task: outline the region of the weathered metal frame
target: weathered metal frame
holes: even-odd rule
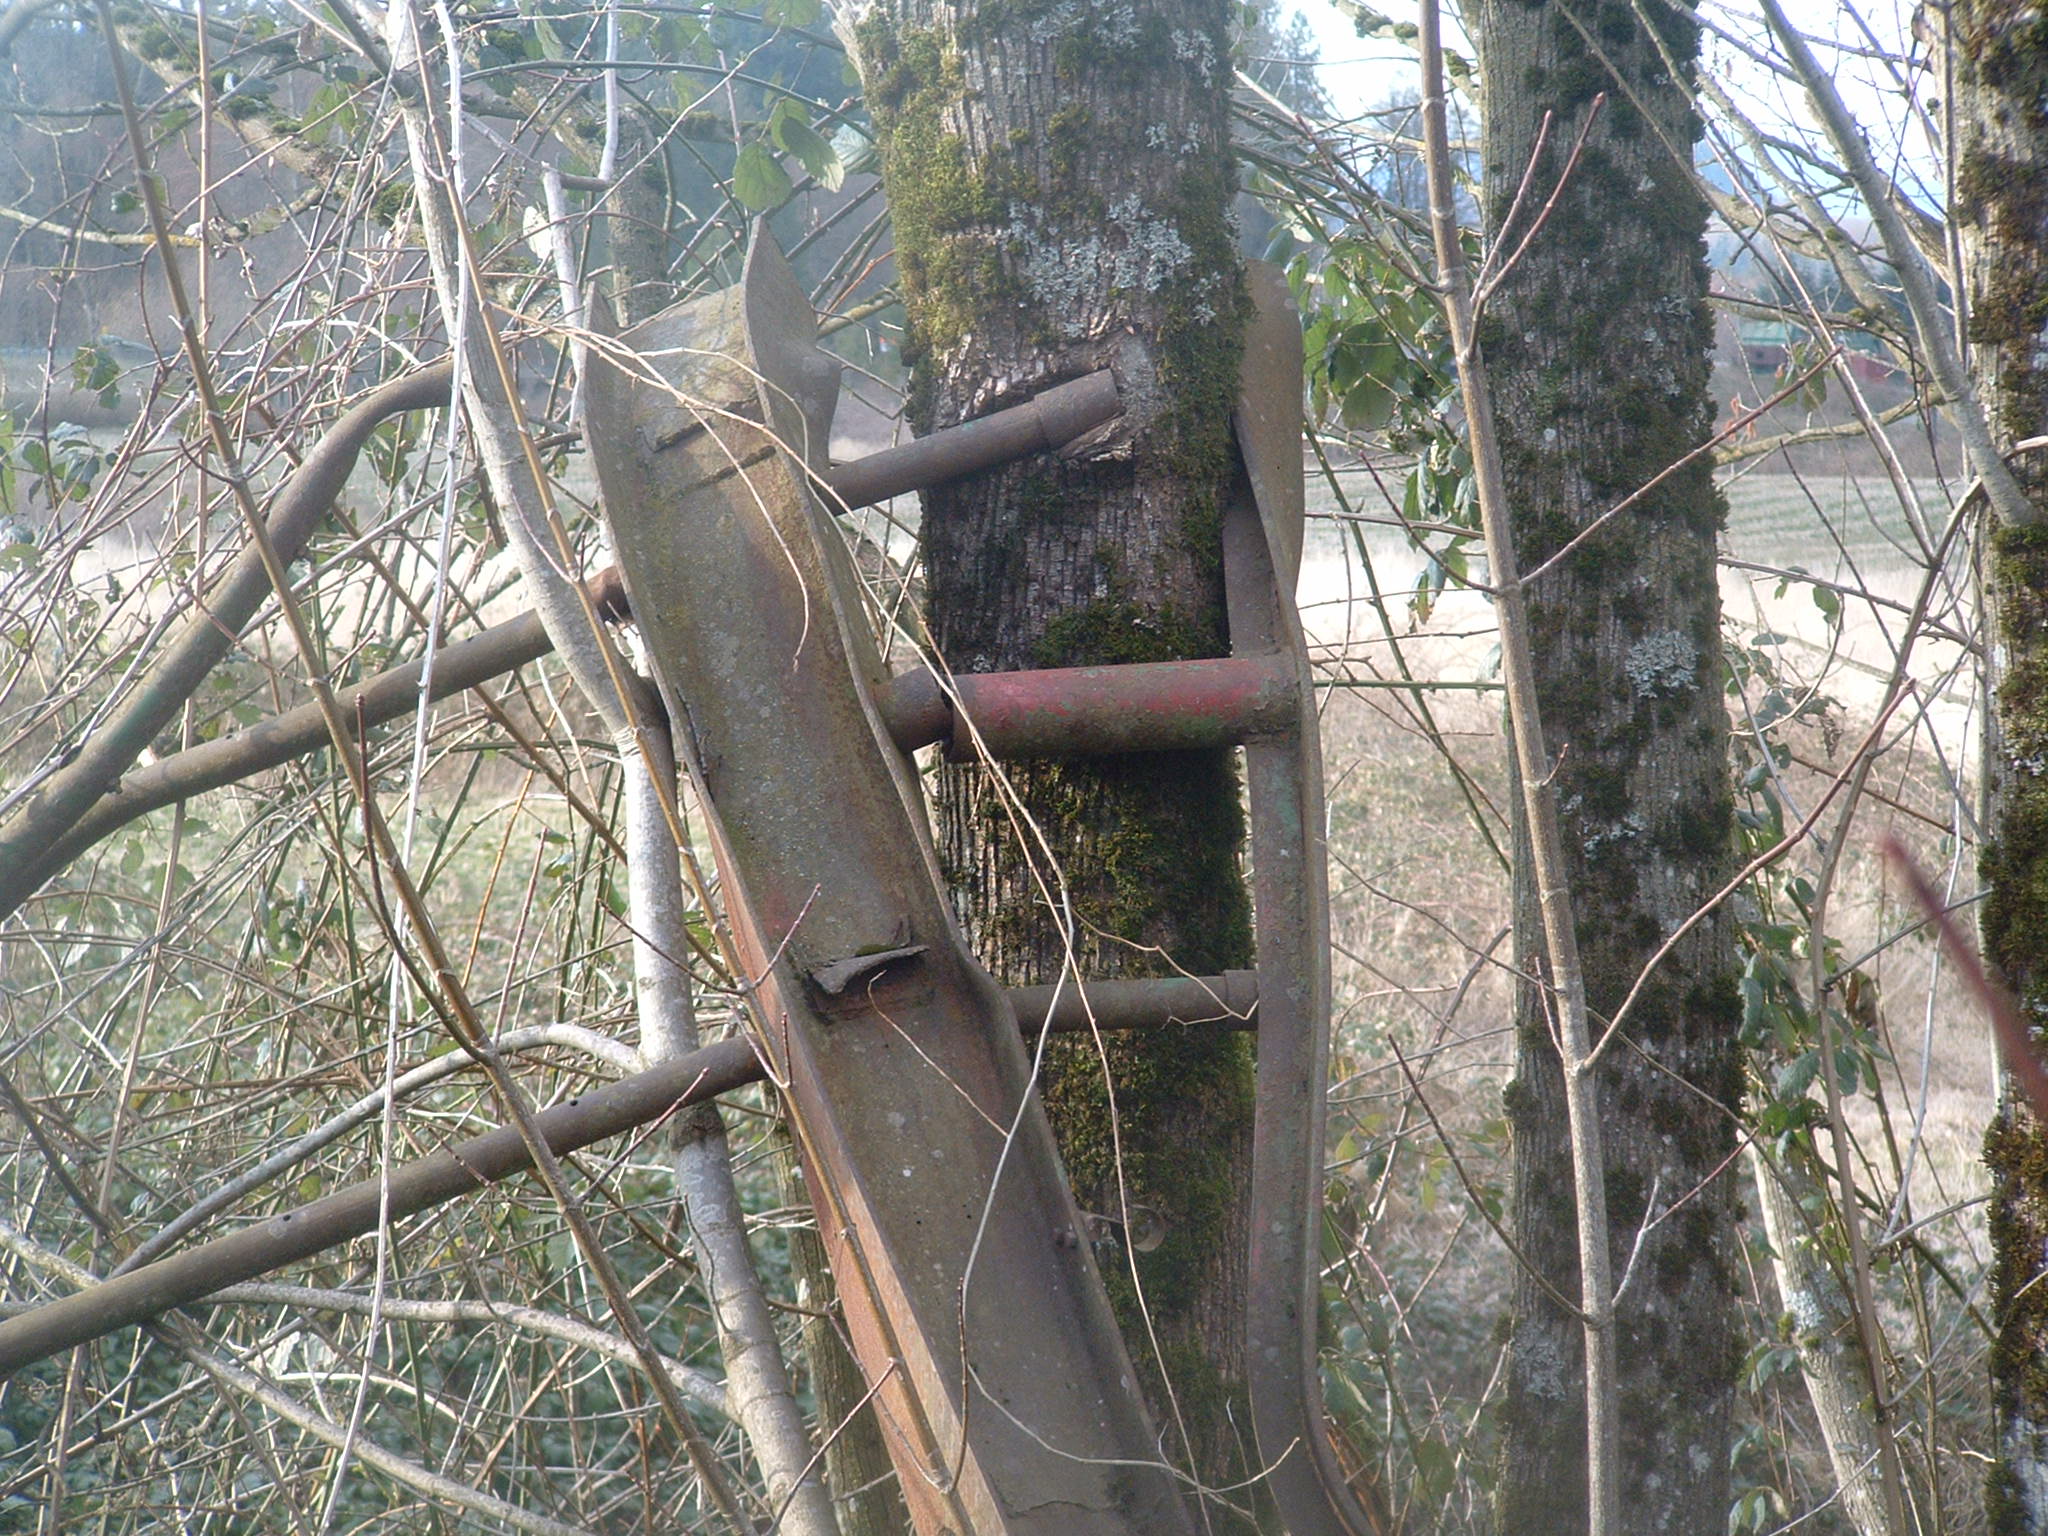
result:
[[[1259,1038],[1249,1297],[1254,1425],[1276,1503],[1294,1536],[1375,1531],[1338,1468],[1323,1424],[1315,1336],[1324,1085],[1328,1046],[1327,901],[1317,724],[1306,650],[1292,598],[1303,529],[1296,386],[1301,366],[1299,325],[1278,274],[1260,270],[1236,428],[1245,470],[1226,510],[1223,532],[1232,657],[1210,661],[945,678],[920,670],[887,679],[860,623],[852,571],[813,491],[856,505],[1061,444],[1115,415],[1114,377],[1094,374],[996,416],[851,466],[817,467],[837,375],[810,343],[807,307],[772,246],[757,242],[744,288],[687,306],[688,325],[721,325],[731,346],[725,400],[702,413],[668,396],[665,428],[648,438],[623,375],[605,374],[614,392],[594,446],[610,468],[607,505],[639,507],[676,483],[634,484],[631,465],[685,445],[702,493],[722,503],[727,563],[668,547],[654,567],[756,575],[738,620],[698,627],[693,643],[787,655],[808,687],[730,710],[751,675],[671,677],[658,649],[656,664],[710,806],[743,940],[782,1031],[765,1039],[835,1226],[826,1236],[852,1293],[850,1318],[893,1418],[905,1489],[925,1529],[1036,1530],[1027,1488],[1045,1472],[1081,1468],[1096,1525],[1063,1517],[1045,1530],[1179,1529],[1186,1517],[1162,1476],[1116,1340],[1014,1042],[1018,1011],[1053,1028],[1126,1027],[1173,1015],[1256,1019]],[[1246,746],[1260,962],[1256,975],[999,992],[966,954],[937,890],[918,795],[895,753],[938,742],[952,755],[1047,756],[1221,746]],[[851,1107],[874,1112],[889,1074],[832,1075],[833,1048],[880,1019],[933,1064],[971,1037],[967,1076],[1023,1138],[980,1170],[992,1192],[1004,1176],[1028,1188],[1005,1224],[976,1219],[990,1269],[1037,1257],[1065,1309],[1049,1326],[1002,1308],[1012,1363],[1081,1343],[1062,1381],[1123,1383],[1062,1423],[1108,1443],[1048,1456],[1040,1422],[1006,1404],[995,1435],[968,1426],[972,1397],[1009,1387],[969,1370],[948,1387],[935,1335],[971,1358],[975,1338],[954,1326],[957,1297],[924,1295],[878,1228],[870,1138],[846,1122]],[[0,1324],[0,1373],[361,1234],[366,1184]],[[548,1136],[577,1147],[758,1075],[750,1051],[731,1042],[549,1111]],[[778,756],[739,716],[803,712],[803,739],[811,785],[862,778],[865,795],[800,835],[772,809],[799,786],[743,766]],[[396,1173],[407,1211],[452,1198],[523,1165],[501,1131]],[[641,628],[658,647],[690,629],[665,582],[642,594]],[[522,629],[456,660],[501,671],[546,649]],[[738,783],[756,845],[736,862],[719,777]],[[898,896],[815,919],[820,897],[879,879]],[[629,515],[620,542],[643,557],[676,529]],[[734,760],[707,759],[705,720],[725,707]],[[1149,1481],[1141,1516],[1091,1461]],[[643,441],[602,443],[613,419],[639,424]],[[800,956],[835,921],[837,957]],[[941,1153],[972,1143],[973,1126],[954,1122]],[[377,688],[376,707],[396,710],[398,689]],[[910,1334],[923,1334],[923,1359],[905,1362]],[[682,316],[649,323],[669,340]],[[801,893],[805,858],[823,875]],[[763,865],[781,868],[761,903]],[[271,749],[290,755],[282,718]]]
[[[1231,656],[1221,661],[956,677],[943,686],[928,675],[897,678],[889,691],[911,739],[945,741],[956,756],[976,746],[997,756],[1060,755],[1243,743],[1250,808],[1259,1006],[1247,1299],[1250,1396],[1266,1485],[1291,1536],[1376,1536],[1379,1526],[1343,1475],[1325,1422],[1318,1359],[1320,1221],[1330,1013],[1327,858],[1319,727],[1311,668],[1294,596],[1306,531],[1300,417],[1303,342],[1298,313],[1279,269],[1257,262],[1247,269],[1254,300],[1233,424],[1243,467],[1225,509],[1222,534]]]
[[[1330,1004],[1327,859],[1319,728],[1308,652],[1294,599],[1305,533],[1299,394],[1304,359],[1300,321],[1282,273],[1262,263],[1249,269],[1254,302],[1234,423],[1242,467],[1222,520],[1231,657],[1219,661],[952,677],[913,673],[890,680],[880,691],[900,743],[944,742],[950,755],[1043,756],[1244,744],[1250,809],[1259,1008],[1247,1301],[1250,1395],[1267,1488],[1292,1536],[1370,1536],[1379,1529],[1338,1464],[1324,1417],[1318,1360],[1320,1220]]]
[[[1234,655],[1283,657],[1295,673],[1292,728],[1246,741],[1259,995],[1248,1298],[1248,1351],[1254,1428],[1272,1496],[1290,1536],[1377,1536],[1379,1526],[1353,1492],[1335,1455],[1325,1416],[1318,1360],[1322,1191],[1330,1018],[1329,922],[1326,833],[1319,723],[1308,651],[1294,597],[1305,536],[1300,394],[1304,362],[1302,328],[1283,273],[1268,264],[1247,266],[1254,304],[1234,425],[1244,469],[1223,516],[1226,604]]]

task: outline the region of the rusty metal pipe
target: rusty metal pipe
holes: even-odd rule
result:
[[[1003,758],[1114,754],[1131,751],[1193,749],[1233,744],[1284,729],[1292,717],[1294,680],[1276,658],[1261,657],[958,676],[953,683],[990,751]],[[32,890],[112,832],[153,810],[251,776],[329,744],[326,725],[317,707],[307,704],[128,773],[31,867],[22,883]],[[434,697],[438,699],[504,674],[552,651],[537,615],[529,612],[444,647],[436,664]],[[972,735],[956,732],[954,705],[930,672],[920,667],[894,677],[876,701],[893,738],[904,751],[943,742],[953,757],[972,756]],[[421,661],[414,660],[366,679],[339,694],[344,713],[372,727],[409,714],[417,707]],[[624,618],[626,601],[616,568],[606,567],[586,584],[602,616]]]
[[[1258,993],[1257,972],[1238,970],[1216,977],[1178,977],[1132,980],[1097,980],[1077,985],[1011,987],[1007,992],[1027,1037],[1044,1024],[1056,1032],[1084,1032],[1090,1029],[1133,1030],[1172,1024],[1217,1023],[1232,1029],[1256,1028]]]
[[[37,1361],[353,1240],[376,1229],[381,1181],[371,1179],[0,1321],[0,1378]],[[763,1078],[764,1072],[749,1042],[725,1040],[540,1111],[535,1122],[552,1150],[564,1155]],[[1055,1004],[1052,988],[1018,988],[1010,993],[1023,1028],[1035,1032],[1052,1006],[1051,1027],[1058,1033],[1098,1028],[1129,1029],[1220,1019],[1234,1028],[1249,1027],[1256,1014],[1256,975],[1248,971],[1213,977],[1099,982],[1065,987]],[[412,1216],[530,1168],[530,1153],[516,1127],[502,1127],[421,1159],[398,1164],[389,1173],[393,1220]]]
[[[326,1197],[0,1322],[0,1378],[44,1357],[203,1298],[211,1293],[374,1231],[378,1221],[382,1185],[373,1177]],[[534,1123],[553,1151],[561,1156],[759,1078],[763,1073],[749,1041],[736,1039],[715,1043],[655,1068],[552,1106],[536,1115]],[[505,1126],[389,1171],[390,1207],[393,1220],[411,1215],[528,1169],[532,1156],[517,1127]]]
[[[1026,402],[832,468],[822,478],[848,509],[858,508],[1004,464],[1034,452],[1054,450],[1120,414],[1122,407],[1112,370],[1104,369],[1043,391]]]
[[[959,675],[950,680],[959,707],[926,668],[893,677],[876,701],[894,741],[906,751],[941,742],[954,760],[972,759],[979,746],[1001,760],[1217,748],[1260,738],[1295,728],[1299,706],[1297,674],[1291,656],[1262,655],[1189,661]]]

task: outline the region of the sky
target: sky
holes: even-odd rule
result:
[[[1894,52],[1910,37],[1912,6],[1905,0],[1863,0],[1856,8],[1828,0],[1784,0],[1793,22],[1814,39],[1822,63],[1831,69],[1850,109],[1880,152],[1889,149],[1895,165],[1919,169],[1921,180],[1932,180],[1933,155],[1922,135],[1898,133],[1908,114],[1899,84],[1872,56],[1871,37]],[[1325,86],[1342,115],[1380,104],[1398,82],[1415,78],[1413,54],[1401,46],[1357,37],[1349,19],[1328,0],[1299,0],[1297,7],[1320,42]],[[1703,49],[1707,66],[1769,131],[1805,136],[1815,121],[1801,95],[1744,57],[1737,47],[1709,35]],[[1714,3],[1702,7],[1710,21],[1742,39],[1761,45],[1763,34],[1760,10],[1751,0]],[[1396,21],[1415,19],[1413,0],[1368,0]],[[1923,75],[1919,88],[1938,96]],[[1860,12],[1869,34],[1855,20]]]

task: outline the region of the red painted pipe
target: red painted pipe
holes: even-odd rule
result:
[[[954,676],[945,687],[922,667],[891,679],[876,702],[895,741],[904,750],[942,742],[953,760],[971,759],[983,751],[999,759],[1108,755],[1140,751],[1198,750],[1232,745],[1283,732],[1297,724],[1296,674],[1292,657],[1253,656]]]

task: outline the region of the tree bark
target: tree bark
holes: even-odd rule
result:
[[[1859,1536],[1906,1536],[1889,1513],[1879,1464],[1885,1447],[1871,1398],[1872,1370],[1858,1331],[1853,1301],[1826,1242],[1837,1234],[1819,1232],[1809,1210],[1826,1210],[1823,1187],[1810,1163],[1808,1147],[1798,1146],[1766,1156],[1753,1141],[1747,1151],[1782,1309],[1791,1322],[1803,1376],[1836,1481],[1842,1508]]]
[[[2048,430],[2048,322],[2048,114],[2041,109],[2048,80],[2048,28],[2038,8],[1999,0],[1964,0],[1948,10],[1947,59],[1954,116],[1952,205],[1965,257],[1971,370],[1999,452]],[[1979,863],[1989,894],[1981,920],[1985,949],[2034,1021],[2048,1000],[2048,662],[2048,464],[2034,451],[2012,464],[2033,524],[1998,518],[1991,533],[1987,593],[1998,643],[1991,648],[1996,692],[1984,762],[1994,836]],[[1999,1457],[1986,1481],[1987,1524],[1994,1536],[2048,1532],[2048,1285],[2042,1283],[2044,1251],[2048,1251],[2048,1131],[2017,1093],[2007,1091],[1986,1134],[1985,1155],[1991,1174],[1992,1299],[1996,1334],[1990,1365]]]
[[[1703,203],[1688,158],[1699,129],[1677,81],[1697,59],[1697,32],[1673,11],[1609,3],[1586,9],[1485,0],[1469,12],[1484,81],[1483,200],[1490,247],[1501,262],[1530,234],[1602,92],[1608,97],[1543,224],[1492,295],[1478,332],[1494,384],[1503,466],[1527,588],[1538,693],[1564,841],[1587,999],[1596,1035],[1622,1004],[1653,953],[1731,874],[1734,846],[1714,556],[1723,505],[1701,459],[1592,532],[1596,520],[1706,439],[1711,426]],[[1730,1418],[1738,1356],[1731,1247],[1733,1115],[1740,1098],[1737,973],[1726,922],[1710,917],[1675,947],[1644,986],[1598,1068],[1616,1315],[1621,1507],[1631,1530],[1717,1534],[1726,1528]],[[1497,1518],[1503,1533],[1584,1531],[1587,1521],[1582,1325],[1551,1296],[1579,1294],[1564,1088],[1547,993],[1531,985],[1518,997],[1516,1074],[1506,1096],[1514,1143],[1512,1226],[1539,1275],[1519,1273],[1513,1292]],[[1516,922],[1524,973],[1546,969],[1523,834]],[[1519,208],[1514,199],[1533,158],[1535,171]]]
[[[929,432],[1109,364],[1118,368],[1127,414],[1080,454],[1038,457],[927,493],[923,528],[932,640],[945,663],[962,672],[1200,657],[1225,653],[1218,519],[1235,460],[1229,428],[1246,302],[1228,209],[1235,182],[1227,134],[1228,8],[1221,0],[995,4],[876,0],[855,23],[857,51],[880,141],[906,308],[913,426]],[[1249,908],[1238,857],[1243,834],[1235,765],[1224,753],[1161,755],[943,771],[937,786],[939,847],[967,928],[998,978],[1013,984],[1055,981],[1069,962],[1089,977],[1221,970],[1250,962]],[[1157,1214],[1165,1240],[1135,1260],[1110,1240],[1101,1264],[1163,1423],[1184,1426],[1195,1469],[1212,1486],[1249,1476],[1241,1398],[1250,1079],[1245,1042],[1211,1027],[1106,1044],[1058,1042],[1049,1053],[1044,1090],[1081,1207],[1121,1223],[1137,1205]]]

